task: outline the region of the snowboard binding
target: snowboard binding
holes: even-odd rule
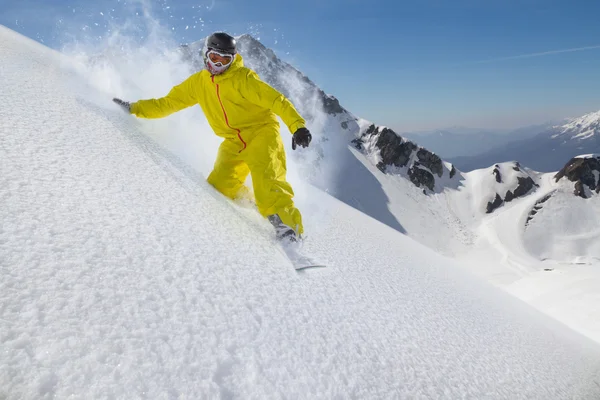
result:
[[[296,233],[292,228],[284,224],[281,219],[276,213],[267,217],[269,221],[275,229],[276,239],[279,241],[287,241],[293,243],[299,242],[301,238]]]

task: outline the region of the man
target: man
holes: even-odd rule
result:
[[[199,104],[216,135],[225,138],[219,148],[214,168],[206,180],[224,195],[232,199],[249,196],[249,189],[243,185],[249,173],[252,177],[254,193],[259,212],[271,222],[275,228],[277,238],[297,241],[303,233],[302,217],[292,200],[294,193],[292,188],[286,180],[286,156],[279,130],[278,114],[292,133],[292,149],[298,146],[307,147],[311,141],[311,134],[305,126],[305,121],[299,114],[290,101],[272,87],[262,81],[255,72],[244,66],[242,57],[237,52],[235,39],[226,33],[217,32],[207,38],[205,47],[202,51],[206,69],[194,74],[172,89],[165,97],[138,101],[131,104],[118,98],[112,99],[130,113],[142,118],[161,118],[188,107]]]

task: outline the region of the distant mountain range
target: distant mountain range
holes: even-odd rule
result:
[[[500,162],[517,161],[534,170],[541,172],[554,172],[562,168],[566,161],[580,154],[600,153],[600,111],[567,120],[563,125],[555,126],[541,131],[537,134],[521,140],[516,140],[474,156],[448,157],[447,160],[455,164],[457,168],[463,171],[469,171],[487,167],[491,164]]]
[[[563,123],[566,121],[555,121],[542,124],[533,125],[511,130],[496,130],[490,129],[462,127],[458,126],[428,131],[407,132],[401,133],[401,135],[435,152],[442,157],[446,159],[458,157],[470,157],[478,155],[509,144],[533,137],[541,132],[547,131],[557,124]],[[486,167],[495,162],[495,160],[485,165]]]

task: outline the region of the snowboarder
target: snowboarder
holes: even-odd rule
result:
[[[236,48],[236,39],[223,32],[215,32],[207,38],[202,54],[206,68],[194,74],[175,87],[163,98],[143,100],[131,103],[116,98],[112,100],[131,114],[144,118],[161,118],[191,106],[199,104],[216,135],[225,138],[219,148],[213,170],[206,180],[224,195],[232,199],[250,197],[250,191],[244,184],[249,172],[252,178],[255,199],[259,212],[273,224],[278,239],[286,238],[296,242],[303,233],[302,217],[292,200],[294,193],[292,187],[286,180],[286,156],[279,130],[278,115],[292,132],[292,149],[297,146],[308,147],[312,138],[303,119],[289,100],[279,92],[261,80],[254,71],[244,66],[243,60]]]

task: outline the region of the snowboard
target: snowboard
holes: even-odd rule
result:
[[[312,258],[302,252],[299,245],[294,243],[284,243],[280,242],[278,244],[280,248],[289,260],[293,266],[296,271],[300,271],[308,269],[319,268],[324,268],[327,266],[325,264],[317,262]]]

